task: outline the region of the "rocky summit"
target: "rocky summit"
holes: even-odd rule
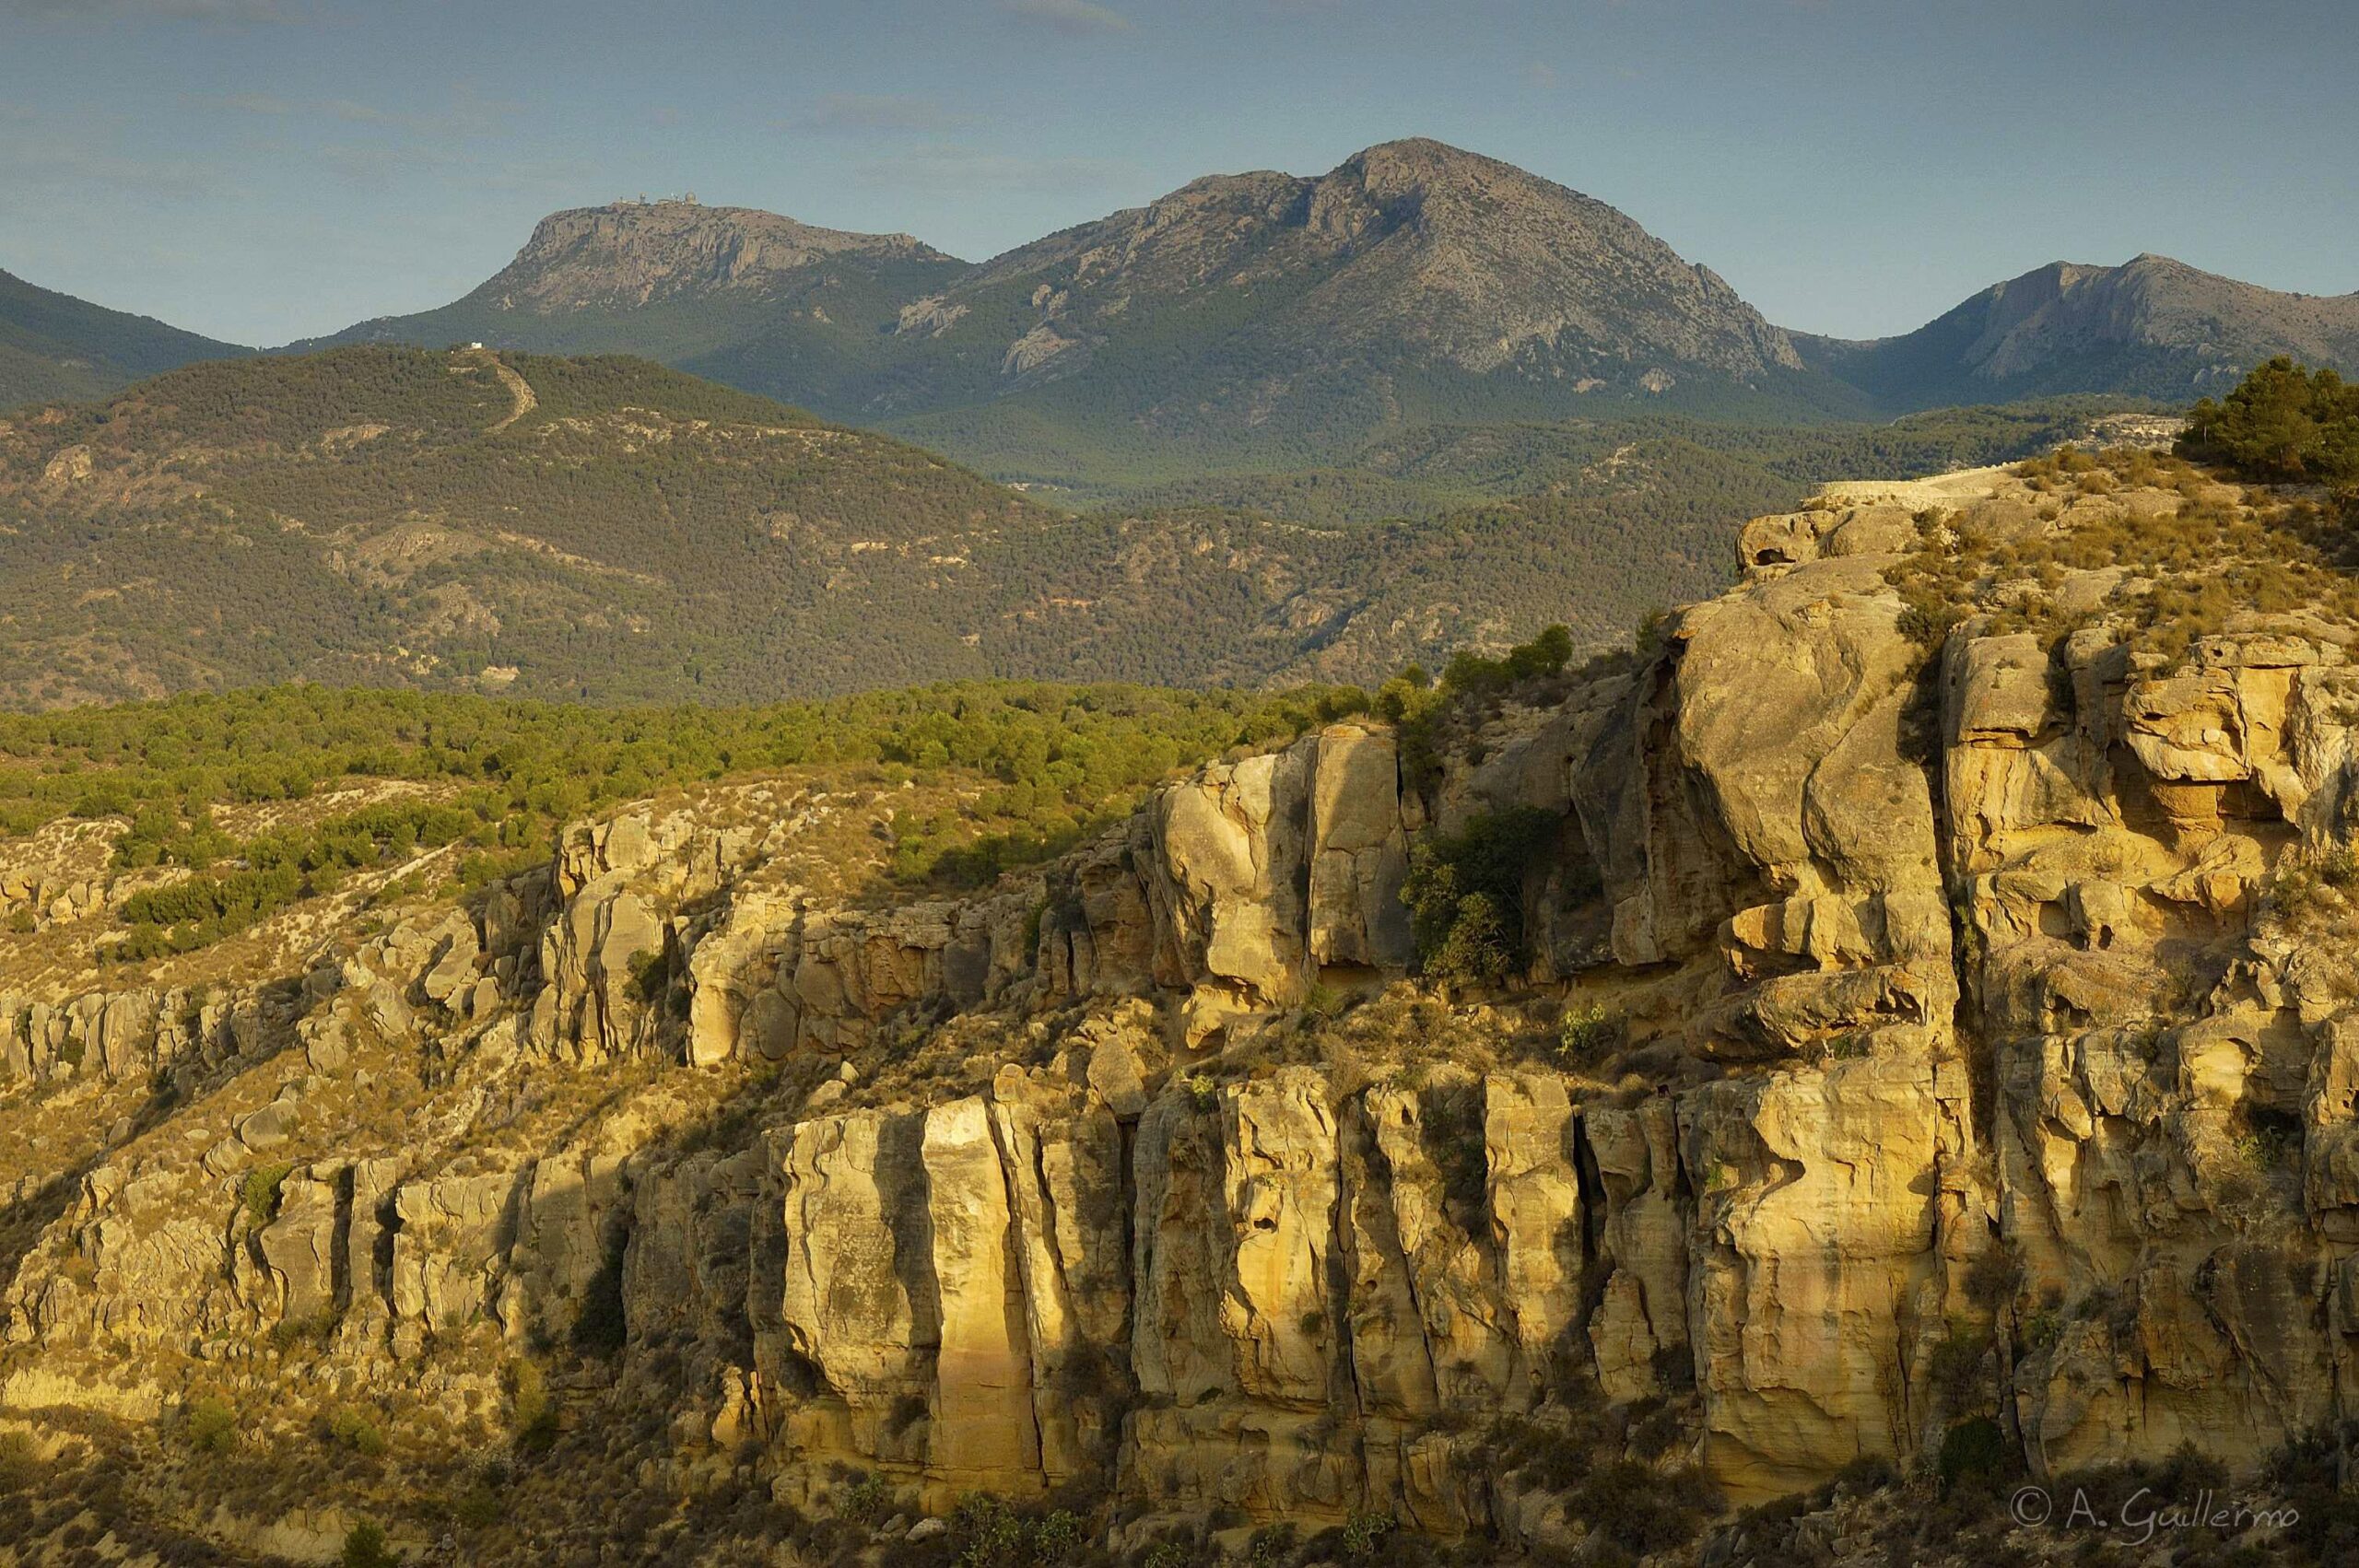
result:
[[[1605,203],[1501,161],[1420,137],[1372,146],[1320,177],[1264,171],[1203,177],[1161,197],[968,264],[900,236],[847,235],[741,208],[639,202],[552,215],[500,274],[442,310],[364,322],[332,339],[640,354],[857,424],[881,424],[1000,475],[1073,486],[1171,474],[1175,464],[1349,468],[1365,444],[1429,421],[1462,425],[1682,414],[1739,422],[1879,418],[1939,406],[2087,394],[2182,402],[2278,353],[2359,372],[2359,296],[2316,298],[2269,290],[2148,254],[2118,267],[2056,262],[1985,290],[1914,333],[1865,343],[1792,333],[1770,323],[1709,268],[1693,263]]]
[[[927,322],[1016,284],[1036,313],[1037,357],[1015,369],[1037,372],[1074,348],[1119,347],[1133,313],[1209,297],[1274,294],[1257,327],[1305,373],[1340,357],[1377,363],[1426,363],[1479,375],[1506,370],[1595,385],[1652,379],[1662,391],[1683,371],[1751,381],[1802,364],[1790,344],[1708,269],[1690,264],[1614,207],[1519,169],[1426,139],[1371,146],[1319,179],[1267,172],[1202,179],[1150,205],[1066,231],[1000,257],[947,294]]]
[[[101,1507],[134,1548],[330,1560],[365,1519],[421,1562],[839,1560],[947,1562],[980,1541],[1090,1542],[1153,1562],[1415,1560],[1414,1541],[1460,1541],[1467,1562],[1982,1562],[2072,1546],[2007,1521],[2008,1477],[2097,1486],[2127,1461],[2288,1489],[2331,1458],[2359,1240],[2359,971],[2352,964],[2356,606],[2315,567],[2308,499],[2227,484],[2172,459],[2064,460],[1918,482],[1842,486],[1743,530],[1740,585],[1672,615],[1635,651],[1575,668],[1537,657],[1452,698],[1391,687],[1376,711],[1198,767],[1073,851],[969,894],[911,898],[862,875],[907,809],[888,780],[729,779],[581,820],[547,863],[444,900],[423,860],[362,920],[299,907],[237,951],[93,967],[138,873],[105,872],[101,821],[51,835],[60,883],[6,973],[0,1403],[51,1482],[4,1515],[18,1562],[59,1561]]]

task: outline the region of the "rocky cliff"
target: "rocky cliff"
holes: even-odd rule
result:
[[[1367,719],[1195,772],[1080,851],[968,898],[903,903],[812,891],[788,853],[809,801],[629,809],[573,830],[546,871],[325,945],[310,973],[205,994],[116,989],[5,1000],[10,1180],[0,1397],[53,1453],[131,1455],[144,1506],[234,1545],[297,1503],[283,1480],[210,1492],[154,1455],[217,1408],[238,1411],[253,1446],[301,1453],[323,1411],[379,1410],[404,1469],[317,1483],[350,1510],[428,1487],[511,1489],[482,1520],[409,1511],[417,1541],[487,1562],[601,1538],[693,1543],[766,1526],[680,1499],[758,1497],[807,1553],[940,1537],[919,1519],[980,1494],[1061,1510],[1123,1552],[1243,1550],[1253,1526],[1400,1527],[1488,1550],[1756,1562],[1794,1505],[1692,1538],[1726,1510],[1813,1491],[1823,1532],[1852,1527],[1861,1474],[2052,1477],[2197,1449],[2238,1474],[2340,1422],[2359,1279],[2359,969],[2352,965],[2354,626],[2328,602],[2262,591],[2165,614],[2189,576],[2224,569],[2186,542],[2206,526],[2251,553],[2299,521],[2283,502],[2142,457],[2100,467],[1840,489],[1743,531],[1743,584],[1673,615],[1652,648],[1394,727]],[[1511,821],[1524,947],[1496,987],[1424,984],[1403,885]],[[593,1524],[553,1503],[589,1487],[627,1501]],[[463,1456],[512,1443],[493,1481]]]

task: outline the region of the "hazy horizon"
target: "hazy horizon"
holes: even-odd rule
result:
[[[2330,296],[2359,288],[2359,211],[2339,200],[2359,137],[2317,110],[2359,70],[2359,39],[2323,0],[2248,6],[2224,38],[2217,13],[2185,5],[1984,3],[1944,10],[1832,0],[1722,4],[1432,6],[1344,0],[1215,0],[1160,6],[1088,0],[776,7],[703,0],[659,18],[616,6],[399,0],[367,11],[333,0],[0,0],[0,266],[38,284],[235,342],[267,345],[449,302],[502,266],[548,211],[692,189],[706,204],[760,207],[830,228],[903,232],[972,261],[1212,174],[1271,168],[1318,175],[1370,143],[1424,135],[1516,164],[1617,206],[1787,328],[1855,338],[1906,333],[1989,285],[2059,259],[2111,265],[2148,251],[2275,289]]]

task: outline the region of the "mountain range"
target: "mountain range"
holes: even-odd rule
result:
[[[1087,498],[1133,501],[1153,486],[1224,472],[1356,468],[1366,448],[1408,428],[1676,414],[1757,422],[1884,418],[1934,406],[2089,392],[2183,403],[2275,352],[2359,371],[2359,295],[2323,298],[2272,292],[2149,255],[2115,268],[2055,263],[1987,289],[1913,333],[1863,344],[1790,332],[1769,322],[1708,268],[1689,263],[1614,208],[1512,166],[1425,139],[1371,146],[1317,179],[1266,171],[1204,178],[1156,200],[970,264],[903,235],[849,234],[750,209],[662,200],[564,211],[544,219],[510,265],[459,300],[425,313],[373,319],[293,350],[363,342],[638,355],[842,421],[897,433],[1002,478]],[[86,345],[85,392],[160,367],[154,345],[145,358]],[[182,360],[229,350],[200,340],[170,340]],[[26,307],[0,298],[0,322],[19,322]]]
[[[618,702],[767,699],[980,676],[1247,685],[1302,680],[1365,683],[1567,622],[1584,649],[1616,645],[1645,613],[1724,582],[1732,520],[1790,507],[1829,474],[1923,474],[2043,451],[2139,399],[2179,401],[2273,351],[2359,369],[2359,300],[2278,296],[2150,256],[2116,269],[2053,266],[1995,287],[1907,337],[1857,344],[1788,333],[1614,209],[1504,164],[1422,140],[1371,147],[1324,177],[1222,176],[973,265],[902,235],[846,234],[747,209],[641,202],[552,215],[510,266],[450,307],[259,355],[0,277],[0,706],[39,708],[299,679]]]

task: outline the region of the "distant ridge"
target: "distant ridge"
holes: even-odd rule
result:
[[[297,351],[365,341],[440,346],[478,340],[496,347],[565,353],[625,352],[679,365],[787,326],[795,333],[802,364],[857,354],[898,322],[902,302],[965,271],[968,264],[902,235],[866,235],[820,228],[756,209],[668,200],[564,210],[545,217],[509,265],[456,302],[421,314],[371,319],[333,335],[288,345]]]
[[[1427,510],[1342,516],[1326,486],[1279,487],[1250,512],[1209,481],[1145,509],[1075,514],[1047,507],[921,449],[637,359],[363,345],[182,367],[93,404],[0,419],[0,708],[43,708],[299,679],[609,702],[754,701],[974,677],[1118,679],[1174,686],[1341,679],[1365,685],[1471,645],[1496,649],[1562,622],[1584,649],[1620,645],[1645,612],[1723,580],[1733,520],[1798,503],[1806,474],[1924,472],[2043,450],[2080,426],[2026,411],[1779,431],[1663,419],[1581,426],[1431,427],[1367,452],[1344,488],[1425,498]]]
[[[1795,336],[1809,362],[1857,386],[1886,406],[1910,408],[2085,392],[2126,393],[2180,401],[2235,381],[2262,359],[2287,353],[2307,363],[2359,374],[2359,293],[2320,298],[2275,291],[2204,272],[2167,257],[2145,253],[2118,267],[2054,263],[1984,290],[1911,334],[1868,343]]]
[[[640,357],[938,450],[998,479],[1077,501],[1128,499],[1230,474],[1316,474],[1416,430],[1613,421],[1664,415],[1750,426],[1886,419],[1919,410],[2083,395],[2179,404],[2281,352],[2359,375],[2359,294],[2323,298],[2272,291],[2149,254],[2115,267],[2056,262],[1988,287],[1913,333],[1864,343],[1788,331],[1766,320],[1708,267],[1686,260],[1614,207],[1511,165],[1427,138],[1371,146],[1316,177],[1266,170],[1213,176],[976,263],[945,254],[906,233],[855,233],[751,208],[667,199],[567,209],[543,218],[510,263],[456,301],[421,313],[374,318],[288,350],[364,343]],[[0,402],[99,395],[156,369],[239,350],[0,277]]]
[[[0,270],[0,410],[36,401],[96,398],[137,380],[197,360],[243,356],[253,351],[178,329],[150,318],[111,310],[32,284]]]

